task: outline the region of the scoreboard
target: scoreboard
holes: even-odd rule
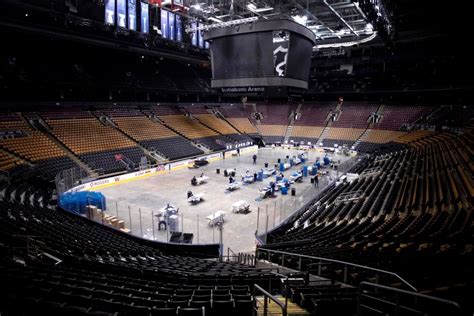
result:
[[[244,87],[247,91],[250,87],[290,87],[307,90],[312,50],[315,43],[313,33],[305,27],[293,21],[284,19],[285,20],[271,20],[214,29],[207,31],[203,38],[210,42],[212,69],[212,79],[211,84],[213,88],[221,88],[225,91],[230,89],[239,91]]]

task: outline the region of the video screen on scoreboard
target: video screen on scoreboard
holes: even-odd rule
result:
[[[212,43],[212,57],[213,79],[253,78],[268,76],[274,76],[273,62],[272,37],[272,32],[262,32],[258,33],[241,34],[238,36],[223,37],[214,39]]]
[[[312,43],[300,35],[291,33],[287,31],[280,31],[240,34],[237,36],[231,36],[215,38],[212,42],[212,51],[213,79],[217,80],[222,79],[252,78],[269,77],[281,77],[297,79],[307,81],[309,76],[310,63],[312,48]]]

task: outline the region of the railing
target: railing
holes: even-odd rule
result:
[[[400,315],[412,314],[427,315],[449,315],[451,316],[462,315],[462,308],[455,302],[435,297],[421,294],[373,283],[363,282],[359,285],[357,301],[357,315],[362,316],[366,314],[371,316],[375,312],[379,312],[379,314],[395,316]]]
[[[240,252],[236,254],[232,249],[228,248],[227,251],[227,255],[223,255],[222,260],[226,262],[230,262],[237,263],[250,266],[253,267],[255,266],[255,256],[254,254],[246,253],[242,253]]]
[[[285,258],[298,258],[298,263],[297,267],[301,272],[303,265],[303,260],[310,261],[306,263],[307,267],[312,268],[313,266],[317,266],[316,273],[317,276],[322,276],[322,271],[324,266],[333,266],[331,270],[331,275],[325,275],[325,277],[329,277],[332,281],[336,281],[335,267],[340,266],[342,269],[342,279],[339,281],[346,284],[349,284],[349,272],[353,271],[361,275],[367,275],[366,278],[369,279],[369,274],[371,278],[375,278],[377,285],[381,282],[381,278],[385,276],[389,280],[400,282],[400,283],[408,288],[412,291],[416,292],[417,290],[414,286],[397,274],[393,272],[376,268],[338,260],[313,256],[299,254],[280,251],[262,248],[257,248],[256,253],[256,260],[262,259],[263,255],[267,253],[267,261],[272,262],[270,254],[281,255],[281,266],[286,266]]]
[[[263,294],[264,298],[263,315],[266,316],[268,315],[268,299],[269,299],[274,302],[279,306],[280,306],[282,312],[281,316],[286,316],[287,314],[287,306],[286,302],[285,304],[281,302],[275,297],[271,294],[258,285],[255,284],[253,290],[254,301],[256,305],[257,304],[257,299],[256,301],[255,296],[259,293]],[[254,309],[256,312],[257,310],[256,306],[255,304]]]

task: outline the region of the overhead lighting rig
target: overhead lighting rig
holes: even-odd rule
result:
[[[256,17],[249,17],[249,18],[227,21],[218,23],[208,24],[199,25],[198,27],[189,26],[185,28],[185,33],[189,33],[197,31],[203,31],[212,29],[221,28],[238,25],[253,22],[258,20],[260,18]],[[216,18],[213,21],[219,20]]]

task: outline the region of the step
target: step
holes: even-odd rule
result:
[[[300,306],[288,299],[287,306],[287,315],[291,316],[302,315],[311,315],[308,311],[300,307]],[[268,303],[267,308],[267,315],[271,316],[272,315],[282,315],[282,311],[279,305],[272,301],[268,299],[267,302]],[[257,315],[264,315],[263,305],[264,305],[264,296],[256,296],[257,306]],[[274,295],[278,300],[284,303],[286,298],[281,295]]]

